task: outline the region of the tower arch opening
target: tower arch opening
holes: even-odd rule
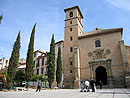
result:
[[[70,14],[70,18],[73,17],[73,12],[71,10]]]

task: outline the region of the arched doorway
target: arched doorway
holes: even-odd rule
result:
[[[100,66],[96,68],[95,72],[96,80],[96,84],[99,85],[99,82],[102,81],[103,85],[107,85],[107,75],[106,68],[105,68],[101,66]]]

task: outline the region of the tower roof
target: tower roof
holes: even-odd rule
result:
[[[66,12],[66,11],[77,8],[82,18],[83,18],[83,16],[81,12],[79,7],[77,6],[75,6],[70,8],[64,9],[65,14]]]

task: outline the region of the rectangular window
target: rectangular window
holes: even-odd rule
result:
[[[73,62],[71,60],[70,65],[73,65]]]
[[[39,75],[39,69],[37,69],[37,75]]]
[[[6,60],[6,65],[8,62],[8,60]]]
[[[42,67],[44,64],[44,58],[42,58]]]
[[[95,47],[98,48],[96,47],[101,47],[101,41],[100,40],[96,40],[95,43]]]
[[[38,59],[37,66],[38,68],[40,61]]]
[[[70,28],[70,31],[72,31],[72,28]]]
[[[71,35],[70,40],[71,42],[73,39]]]
[[[36,57],[36,53],[34,53],[34,59]]]
[[[71,46],[70,48],[70,52],[73,52],[73,48]]]
[[[41,68],[41,74],[43,74],[44,70],[44,68]]]
[[[72,70],[70,70],[70,73],[72,73]]]
[[[70,24],[72,24],[72,21],[70,21]]]

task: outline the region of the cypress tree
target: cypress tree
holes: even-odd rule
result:
[[[15,77],[17,69],[18,62],[19,58],[20,44],[20,32],[19,32],[16,40],[14,44],[12,54],[11,52],[11,57],[10,57],[8,69],[7,74],[7,85],[6,86],[8,90],[12,87],[13,80]]]
[[[48,72],[48,78],[49,86],[51,89],[51,85],[54,80],[55,68],[55,46],[54,33],[52,36],[50,47],[49,59]]]
[[[28,83],[31,79],[33,75],[34,59],[33,55],[34,47],[34,39],[35,29],[36,23],[33,27],[31,35],[30,40],[28,47],[27,55],[26,62],[26,70],[25,68],[26,77],[27,85],[26,85],[28,89],[29,84]]]
[[[59,46],[58,51],[57,64],[56,76],[56,80],[58,85],[59,88],[60,86],[60,85],[62,77],[62,67],[61,54],[61,48]]]
[[[3,18],[2,14],[0,17],[0,23],[1,25],[1,21]]]

